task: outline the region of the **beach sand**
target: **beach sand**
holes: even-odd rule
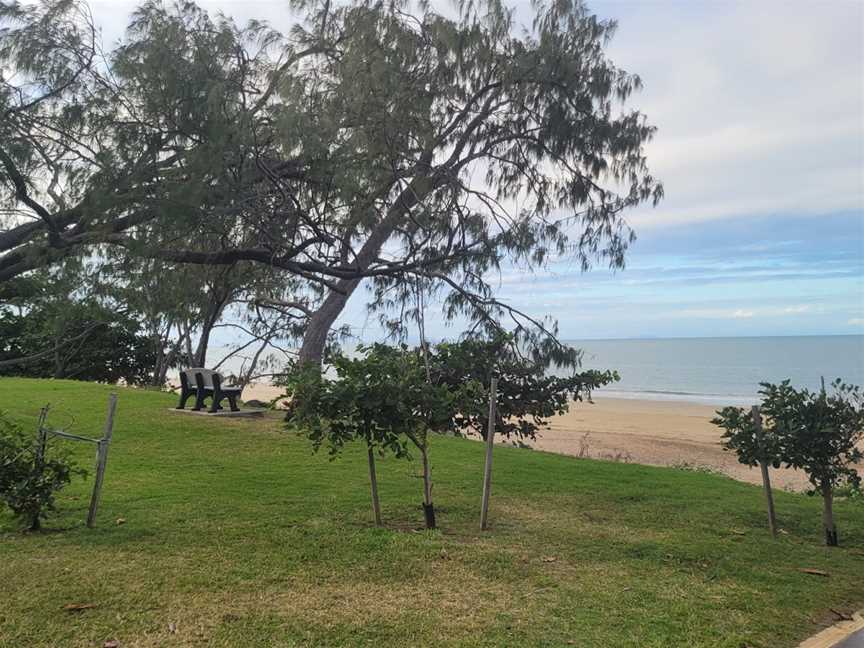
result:
[[[739,480],[761,484],[760,470],[740,464],[732,453],[724,452],[720,446],[721,430],[710,423],[718,406],[679,401],[640,400],[595,396],[595,403],[575,403],[567,414],[551,419],[549,428],[542,431],[537,441],[530,444],[537,449],[569,455],[661,466],[686,466],[716,470]],[[802,472],[785,469],[771,470],[772,484],[775,488],[801,490],[809,487],[806,477]],[[282,393],[279,389],[269,385],[253,385],[244,389],[243,398],[269,401]]]
[[[660,466],[688,466],[716,470],[742,481],[761,484],[760,470],[740,464],[733,453],[723,451],[720,445],[722,430],[710,423],[716,412],[717,406],[679,401],[662,401],[596,397],[594,403],[580,403],[573,405],[567,414],[551,419],[550,426],[533,446],[539,449],[566,454]],[[771,469],[772,487],[801,490],[809,486],[803,472],[786,469]]]

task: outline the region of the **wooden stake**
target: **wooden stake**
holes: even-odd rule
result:
[[[378,494],[377,479],[375,465],[374,451],[371,445],[367,446],[368,454],[368,463],[370,480],[371,496],[372,500],[375,523],[379,527],[383,525],[379,498]]]
[[[45,425],[49,409],[48,404],[40,410],[40,415],[38,420],[36,453],[34,459],[34,470],[35,474],[41,477],[44,467],[47,442],[47,429]],[[31,520],[30,530],[35,531],[39,530],[41,526],[40,515],[40,511],[36,511]]]
[[[95,521],[103,482],[109,447],[113,432],[113,424],[117,401],[117,395],[113,392],[109,397],[109,403],[107,416],[103,434],[103,438],[99,440],[97,447],[97,463],[93,489],[87,519],[87,528],[93,528]]]
[[[759,462],[762,478],[764,491],[766,496],[769,528],[773,537],[777,538],[777,528],[773,497],[770,480],[768,463],[765,459]],[[763,432],[761,414],[758,406],[753,406],[751,410],[752,417],[760,447],[762,446],[763,438]]]
[[[493,453],[494,442],[496,406],[497,394],[497,377],[492,377],[490,387],[489,413],[486,443],[486,450],[483,485],[480,526],[482,531],[487,529],[488,508],[491,486],[491,477]]]

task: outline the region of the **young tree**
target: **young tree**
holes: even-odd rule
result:
[[[375,456],[390,453],[399,458],[409,457],[409,443],[421,453],[424,484],[424,508],[427,529],[436,527],[432,494],[431,469],[429,459],[429,432],[443,427],[452,416],[455,398],[446,387],[428,385],[417,354],[406,349],[376,345],[358,348],[360,356],[352,359],[337,352],[330,360],[337,377],[333,380],[324,379],[315,367],[302,364],[288,386],[292,401],[288,419],[289,427],[301,430],[311,439],[316,450],[326,444],[331,455],[337,455],[348,442],[360,440],[366,444],[375,524],[381,525],[381,510],[378,498]]]
[[[464,393],[453,421],[454,431],[460,434],[477,434],[485,439],[488,430],[489,386],[492,376],[497,377],[497,389],[495,426],[496,434],[516,442],[536,439],[537,432],[545,427],[550,417],[566,413],[571,402],[590,401],[592,391],[617,380],[617,372],[592,370],[580,371],[571,370],[563,376],[549,375],[552,356],[538,354],[531,358],[521,355],[512,338],[504,335],[497,335],[490,338],[470,338],[454,343],[443,342],[435,346],[430,354],[431,379],[433,383],[448,386],[452,391],[473,380],[475,388]]]
[[[793,388],[787,379],[779,384],[762,383],[763,413],[770,418],[780,438],[783,462],[806,472],[811,483],[823,499],[823,526],[827,546],[838,546],[838,535],[833,513],[833,498],[836,487],[847,483],[855,487],[860,486],[861,478],[855,465],[864,460],[864,454],[858,446],[864,437],[864,408],[862,404],[862,392],[858,386],[848,385],[837,379],[831,386],[830,392],[823,387],[819,392]]]
[[[783,452],[776,428],[772,425],[766,429],[759,408],[754,406],[750,411],[735,407],[726,407],[717,412],[717,416],[712,419],[712,423],[724,429],[721,444],[724,450],[735,452],[740,463],[752,467],[759,466],[761,472],[767,504],[769,528],[773,537],[777,536],[777,527],[769,471],[769,466],[780,468]]]
[[[50,448],[43,438],[35,439],[23,431],[21,427],[6,416],[4,412],[0,412],[0,501],[6,504],[16,517],[32,531],[39,531],[43,518],[56,509],[55,494],[69,483],[74,475],[86,475],[85,471],[77,467],[61,452],[55,451],[49,455]]]

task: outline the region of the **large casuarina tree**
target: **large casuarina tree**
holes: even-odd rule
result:
[[[0,179],[12,208],[26,213],[13,242],[0,247],[0,281],[13,276],[25,245],[30,266],[67,254],[73,245],[109,244],[122,252],[180,264],[227,265],[252,261],[289,274],[299,287],[277,305],[304,320],[300,361],[319,362],[332,326],[364,278],[372,278],[375,304],[403,303],[414,292],[438,292],[447,313],[493,329],[505,314],[512,316],[519,333],[555,331],[494,298],[488,280],[504,263],[530,269],[554,257],[571,255],[585,268],[598,260],[620,267],[633,236],[624,217],[626,209],[661,198],[662,188],[648,170],[643,149],[655,130],[627,101],[640,79],[615,67],[603,51],[616,25],[593,16],[579,0],[535,3],[531,24],[517,24],[511,9],[497,2],[464,3],[445,15],[423,3],[358,1],[337,5],[315,0],[296,5],[306,18],[284,37],[257,23],[240,29],[224,18],[212,19],[188,2],[171,9],[148,2],[136,13],[124,43],[97,66],[86,27],[59,31],[38,10],[19,10],[20,29],[44,29],[46,57],[22,57],[22,45],[2,51],[6,66],[27,68],[34,77],[45,67],[57,67],[42,85],[41,111],[55,116],[69,112],[90,130],[78,135],[78,122],[56,124],[72,133],[63,141],[76,163],[56,172],[38,149],[40,131],[22,115],[0,146],[11,161]],[[28,95],[6,81],[4,98],[18,116],[32,111]],[[38,192],[49,197],[58,193],[63,205],[42,211],[29,203]],[[79,167],[87,169],[83,183],[63,182]],[[56,12],[79,3],[55,0],[44,5]],[[71,213],[83,203],[91,214],[83,222]],[[59,47],[71,48],[76,57],[51,54]],[[84,84],[90,94],[68,89]],[[61,193],[74,185],[74,199]]]

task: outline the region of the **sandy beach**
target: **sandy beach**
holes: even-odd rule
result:
[[[566,415],[553,418],[548,429],[531,445],[537,449],[571,455],[660,466],[681,466],[703,467],[722,472],[736,479],[761,484],[760,471],[738,463],[734,455],[723,451],[720,446],[721,430],[710,423],[718,406],[681,401],[641,400],[595,396],[595,402],[575,404]],[[801,490],[809,486],[803,472],[784,469],[772,470],[772,483],[776,488]],[[281,391],[273,386],[260,384],[247,387],[243,394],[244,400],[256,399],[268,401],[279,396]]]
[[[539,449],[567,454],[661,466],[687,465],[718,470],[736,479],[761,484],[760,470],[740,464],[733,454],[723,451],[720,445],[721,430],[709,422],[715,416],[716,406],[682,401],[662,401],[596,397],[594,404],[584,403],[574,405],[566,415],[552,419],[550,427],[534,445]],[[780,469],[771,471],[772,483],[776,488],[804,489],[808,484],[806,477],[799,471]]]

